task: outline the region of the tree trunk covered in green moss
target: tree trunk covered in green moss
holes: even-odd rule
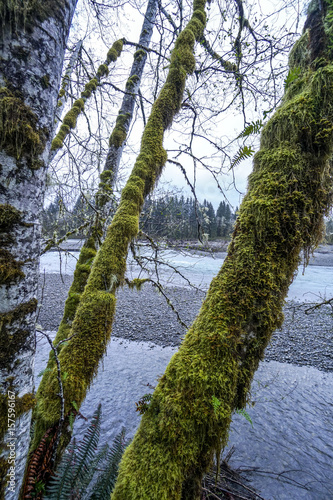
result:
[[[62,65],[66,42],[76,0],[34,0],[23,2],[16,0],[0,0],[0,246],[0,400],[1,442],[6,444],[12,436],[6,435],[8,409],[7,390],[16,394],[15,416],[19,417],[15,424],[16,475],[13,490],[7,488],[6,498],[17,498],[25,462],[29,440],[30,410],[34,404],[33,391],[33,370],[35,343],[34,333],[37,303],[37,283],[39,271],[40,237],[39,216],[43,205],[47,160],[49,152]],[[5,477],[7,473],[6,452],[1,448],[0,485],[6,486]]]
[[[289,287],[297,270],[302,249],[307,260],[310,251],[319,243],[322,233],[323,217],[331,203],[332,183],[329,161],[333,147],[333,5],[324,1],[322,10],[313,4],[306,23],[306,30],[290,54],[290,70],[301,69],[299,75],[288,87],[281,105],[262,131],[260,151],[255,155],[253,172],[249,179],[248,192],[243,201],[227,257],[219,273],[213,280],[199,314],[186,336],[179,350],[172,358],[153,395],[152,401],[143,417],[136,435],[124,455],[112,500],[170,500],[199,498],[202,477],[212,461],[214,454],[227,444],[229,427],[234,409],[245,407],[251,381],[273,332],[283,321],[282,307]]]
[[[72,325],[67,324],[67,330],[64,335],[74,335],[67,344],[61,346],[59,357],[62,371],[68,373],[64,382],[65,413],[71,411],[73,401],[80,406],[97,371],[99,362],[105,352],[106,346],[110,336],[116,301],[115,294],[118,287],[123,285],[129,244],[138,233],[139,219],[145,196],[151,191],[166,161],[166,153],[163,147],[163,133],[171,124],[174,116],[180,109],[187,75],[194,71],[195,63],[193,52],[195,41],[200,39],[206,23],[205,0],[194,0],[194,14],[187,26],[178,37],[172,52],[168,76],[159,96],[154,104],[142,137],[140,152],[128,181],[122,192],[120,203],[112,222],[107,231],[106,237],[93,262],[87,283],[81,296],[76,291],[67,299],[66,307],[77,307],[75,318]],[[46,430],[51,426],[58,423],[60,414],[59,389],[55,366],[51,372],[45,373],[37,394],[38,403],[34,411],[35,431],[32,449],[36,448]],[[64,435],[59,448],[59,454],[68,441],[69,435]],[[90,265],[86,262],[82,264],[88,275]]]

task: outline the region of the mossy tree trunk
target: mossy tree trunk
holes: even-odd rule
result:
[[[290,55],[290,75],[297,75],[287,88],[282,104],[264,128],[261,139],[261,147],[254,160],[254,170],[249,179],[248,192],[241,206],[236,226],[226,259],[217,277],[213,279],[203,306],[178,351],[172,358],[155,391],[135,437],[123,456],[112,500],[172,500],[200,498],[200,486],[203,475],[211,463],[215,452],[219,452],[228,441],[228,430],[234,410],[245,406],[251,381],[273,332],[283,321],[282,307],[290,284],[297,270],[302,249],[306,261],[312,248],[318,244],[322,235],[323,217],[331,203],[332,181],[329,163],[333,147],[333,7],[331,2],[312,3],[303,37],[297,42]]]
[[[43,204],[46,171],[65,46],[76,0],[33,0],[26,2],[15,0],[1,0],[0,5],[0,227],[0,394],[1,447],[14,436],[16,457],[15,484],[12,490],[7,488],[6,498],[17,498],[24,468],[29,440],[30,412],[34,402],[33,393],[33,372],[35,341],[34,333],[37,303],[37,284],[39,271],[40,233],[39,217]],[[15,418],[19,417],[9,434],[4,435],[8,428],[8,390],[15,394]],[[6,486],[5,478],[9,464],[6,460],[8,449],[1,448],[1,485]]]
[[[67,325],[60,335],[72,336],[68,343],[60,347],[59,359],[63,373],[68,373],[63,383],[65,400],[65,413],[74,412],[73,401],[80,406],[97,371],[99,362],[104,353],[110,336],[116,301],[115,295],[119,286],[123,285],[129,244],[138,233],[139,219],[145,196],[151,191],[166,161],[166,153],[163,147],[163,133],[171,124],[174,116],[180,109],[187,75],[194,71],[195,61],[193,53],[195,41],[200,39],[206,23],[205,0],[194,0],[194,12],[187,26],[178,37],[172,52],[168,75],[160,94],[154,104],[142,137],[140,153],[128,181],[123,189],[119,206],[107,231],[105,239],[94,259],[95,248],[88,243],[84,251],[91,254],[82,257],[86,262],[80,262],[81,277],[84,281],[89,274],[86,286],[82,294],[77,290],[70,294],[65,305],[76,311],[73,323]],[[57,379],[56,366],[52,370],[45,373],[37,394],[38,405],[34,411],[35,429],[32,451],[37,448],[46,430],[53,426],[55,430],[59,422],[60,412],[59,388]],[[70,436],[66,430],[63,434],[58,451],[60,455]],[[91,269],[89,261],[93,261]]]

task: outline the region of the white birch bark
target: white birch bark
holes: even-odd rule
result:
[[[0,397],[5,397],[10,387],[16,394],[16,409],[18,413],[25,396],[34,392],[33,377],[35,342],[36,299],[39,268],[40,240],[40,228],[39,217],[43,205],[47,160],[51,141],[65,46],[72,17],[77,0],[65,0],[61,2],[54,0],[55,6],[49,17],[43,20],[29,20],[29,26],[12,26],[8,23],[3,25],[0,34],[0,103],[3,114],[0,118],[0,166],[0,208],[2,261],[5,277],[0,286],[0,342],[2,350],[0,362]],[[13,140],[15,133],[8,128],[9,112],[6,116],[6,96],[14,96],[19,108],[30,111],[35,120],[35,132],[45,139],[32,160],[25,153],[19,130],[17,135],[16,154],[10,148],[6,138]],[[30,411],[24,412],[16,422],[14,436],[6,434],[3,439],[5,445],[15,436],[15,480],[12,488],[6,488],[6,499],[17,499],[24,470],[29,441]],[[19,271],[12,279],[7,275],[15,261]],[[16,128],[27,126],[15,118],[15,109],[10,108],[13,115],[13,123]],[[9,222],[12,213],[19,214],[14,223]],[[7,447],[1,457],[6,460]],[[7,414],[0,416],[7,421]]]

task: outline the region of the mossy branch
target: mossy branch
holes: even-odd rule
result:
[[[59,357],[62,368],[68,375],[64,384],[65,412],[73,399],[80,406],[97,370],[99,362],[105,351],[110,334],[116,303],[115,292],[124,281],[128,248],[131,241],[137,235],[139,228],[139,218],[145,197],[152,189],[166,161],[166,153],[163,147],[163,133],[171,124],[174,116],[180,109],[187,75],[193,72],[195,64],[193,53],[195,41],[200,38],[204,28],[205,13],[204,9],[205,1],[195,0],[195,11],[188,25],[178,38],[171,56],[171,61],[168,76],[159,96],[154,104],[142,137],[140,152],[128,181],[122,192],[118,209],[107,232],[105,240],[94,259],[87,283],[82,294],[81,287],[66,300],[69,321],[67,321],[66,312],[55,342],[60,340],[70,332],[75,336],[60,350]],[[34,439],[32,447],[36,448],[46,429],[57,422],[59,418],[59,399],[57,395],[57,383],[54,367],[51,362],[52,371],[45,373],[37,394],[38,404],[34,416],[36,422]],[[60,444],[62,448],[68,443],[68,434]],[[88,265],[82,259],[82,267],[89,274]],[[78,303],[74,320],[71,311],[75,309]],[[198,16],[198,9],[202,10]]]
[[[58,132],[52,141],[50,157],[49,159],[51,162],[57,152],[57,151],[63,147],[63,143],[65,139],[69,134],[71,129],[75,128],[78,117],[84,109],[85,102],[90,98],[92,94],[97,88],[102,78],[108,75],[109,70],[108,67],[111,62],[115,62],[120,55],[123,47],[123,40],[121,39],[116,41],[108,51],[105,62],[100,65],[94,77],[86,84],[84,89],[81,93],[81,97],[75,101],[71,109],[67,113],[63,119],[62,124]],[[62,86],[59,93],[60,98],[64,95],[68,84],[68,75],[65,75]]]

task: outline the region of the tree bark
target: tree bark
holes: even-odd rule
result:
[[[66,40],[75,6],[76,0],[29,2],[7,1],[1,2],[0,49],[0,265],[0,372],[1,441],[1,484],[5,486],[9,464],[6,458],[9,450],[8,443],[15,443],[15,478],[6,490],[6,499],[17,499],[24,468],[29,440],[31,409],[34,403],[33,390],[33,372],[35,345],[34,333],[37,305],[37,286],[39,270],[40,238],[39,216],[43,205],[47,161],[49,152]],[[15,395],[15,424],[8,433],[8,391]]]
[[[229,427],[234,409],[244,408],[252,379],[273,332],[283,321],[282,307],[290,284],[297,270],[302,249],[306,263],[310,252],[318,243],[322,235],[323,217],[330,205],[332,196],[332,179],[329,162],[333,149],[333,56],[332,52],[333,8],[330,2],[317,2],[309,13],[305,32],[290,54],[290,74],[297,75],[288,86],[282,104],[263,129],[260,150],[254,158],[254,170],[249,179],[248,192],[243,201],[227,257],[219,273],[213,280],[198,316],[186,336],[179,350],[172,358],[155,391],[137,432],[122,460],[112,500],[192,500],[200,498],[200,487],[203,475],[212,462],[214,454],[227,444]]]

